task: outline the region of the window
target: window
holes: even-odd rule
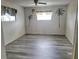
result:
[[[1,6],[1,21],[6,21],[4,22],[9,21],[15,21],[17,10],[16,9],[4,6]]]
[[[52,16],[52,12],[38,12],[37,15],[37,20],[51,20]]]
[[[6,14],[1,16],[1,21],[15,21],[15,16],[10,16],[7,12]]]

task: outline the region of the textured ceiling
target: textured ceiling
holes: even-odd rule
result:
[[[71,1],[69,0],[37,0],[40,2],[44,2],[48,4],[46,5],[37,4],[39,5],[37,6],[45,6],[58,5],[66,5]],[[22,6],[25,7],[30,7],[35,6],[34,1],[35,0],[9,0],[10,1],[17,4]],[[7,1],[8,1],[8,0],[7,0]]]

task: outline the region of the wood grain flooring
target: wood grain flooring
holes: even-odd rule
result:
[[[11,43],[6,46],[7,59],[71,59],[72,55],[72,46],[70,42],[63,36],[54,36],[50,35],[52,36],[45,35],[47,36],[43,35],[25,35],[15,41]]]

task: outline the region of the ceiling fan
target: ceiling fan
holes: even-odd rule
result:
[[[43,4],[46,5],[47,3],[37,1],[39,0],[34,0],[35,5],[39,4]]]
[[[32,9],[32,13],[33,14],[29,15],[28,19],[29,17],[29,21],[31,19],[34,14],[36,14],[36,12],[37,12],[35,8]],[[37,6],[37,4],[40,4],[47,5],[47,3],[41,2],[37,1],[39,0],[34,0],[35,5]]]

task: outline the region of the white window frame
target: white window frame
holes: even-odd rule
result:
[[[15,21],[16,16],[12,16],[7,13],[5,15],[1,15],[1,21],[9,22],[10,21]]]
[[[37,18],[38,22],[40,20],[52,20],[52,12],[37,12],[36,14],[37,16]]]

